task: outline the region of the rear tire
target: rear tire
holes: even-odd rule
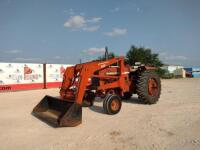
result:
[[[121,110],[121,106],[122,104],[121,99],[118,95],[112,94],[108,94],[104,99],[103,104],[103,108],[105,112],[106,113],[110,115],[112,115],[116,114]]]
[[[149,71],[144,71],[139,78],[136,85],[138,97],[140,99],[145,103],[148,104],[154,104],[159,100],[161,91],[161,82],[159,77],[155,72]]]

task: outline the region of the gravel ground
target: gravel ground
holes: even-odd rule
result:
[[[102,107],[102,103],[98,101],[90,108],[83,108],[83,123],[76,127],[54,128],[50,126],[31,115],[31,112],[34,106],[46,95],[58,96],[58,89],[37,90],[5,93],[0,93],[0,149],[4,150],[11,149],[34,149],[49,150],[54,149],[58,150],[69,149],[78,150],[93,149],[125,150],[123,149],[132,150],[136,149],[147,150],[200,150],[200,79],[195,79],[182,79],[162,80],[162,94],[158,103],[154,105],[147,105],[141,104],[135,95],[129,100],[123,102],[121,111],[119,114],[111,116],[103,113]]]

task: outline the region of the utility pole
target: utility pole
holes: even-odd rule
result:
[[[106,45],[105,50],[105,60],[108,60],[108,47]]]

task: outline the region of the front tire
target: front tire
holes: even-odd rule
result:
[[[121,110],[121,106],[122,104],[121,99],[118,95],[112,94],[108,94],[104,99],[103,104],[103,108],[105,112],[106,113],[110,115],[112,115],[116,114]]]
[[[141,99],[144,103],[149,104],[154,104],[159,100],[161,91],[161,82],[159,77],[155,72],[149,71],[144,71],[139,78],[137,82],[136,88],[137,86],[137,92],[139,99]]]

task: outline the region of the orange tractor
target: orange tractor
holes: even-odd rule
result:
[[[71,67],[67,68],[64,74],[62,85],[60,91],[60,96],[58,97],[45,96],[37,106],[33,109],[32,114],[42,120],[54,126],[75,126],[79,125],[82,121],[82,106],[92,106],[95,99],[95,97],[101,97],[103,100],[103,108],[106,114],[112,115],[116,114],[120,111],[122,103],[121,99],[127,99],[131,98],[132,94],[137,94],[139,99],[148,104],[153,104],[157,102],[160,96],[161,86],[160,79],[157,74],[152,71],[156,68],[144,66],[133,67],[126,65],[124,57],[118,57],[116,58],[109,59],[102,61],[93,61],[76,65]]]

